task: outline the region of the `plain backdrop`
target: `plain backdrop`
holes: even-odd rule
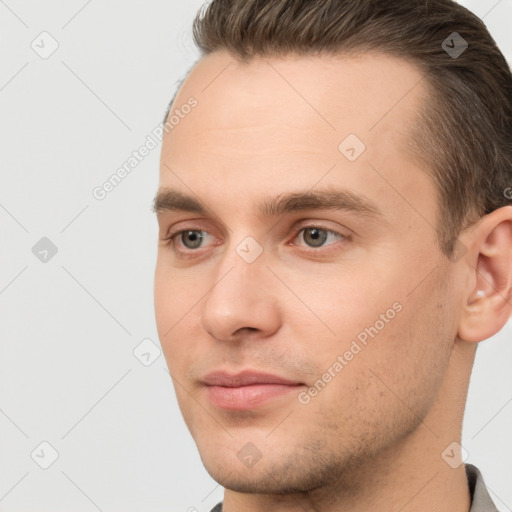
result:
[[[153,311],[153,282],[157,235],[157,223],[150,207],[157,186],[160,147],[151,150],[132,172],[101,201],[91,193],[122,165],[160,122],[177,83],[196,58],[190,31],[193,16],[202,3],[196,0],[141,1],[91,0],[45,1],[1,0],[0,133],[2,184],[0,190],[0,220],[3,232],[0,258],[1,355],[0,359],[1,425],[0,512],[106,512],[209,511],[222,497],[222,490],[207,474],[182,419],[158,340]],[[462,442],[470,458],[480,469],[500,510],[512,510],[511,462],[512,458],[512,328],[510,323],[496,336],[480,344],[470,389]],[[512,0],[478,0],[463,2],[484,20],[508,59],[512,61]]]

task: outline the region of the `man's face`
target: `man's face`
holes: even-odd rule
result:
[[[178,109],[193,95],[198,105],[180,120],[164,139],[160,180],[161,193],[170,189],[192,197],[203,206],[204,212],[172,209],[172,196],[163,194],[158,216],[161,239],[185,230],[171,241],[160,241],[155,280],[155,304],[158,330],[183,416],[209,473],[224,486],[238,491],[274,493],[311,490],[323,486],[395,445],[421,425],[438,396],[457,330],[456,294],[453,284],[453,264],[440,253],[434,228],[438,221],[437,193],[431,180],[406,150],[406,135],[415,123],[425,88],[418,71],[405,62],[387,56],[271,58],[242,63],[223,51],[201,60],[182,87],[173,108]],[[264,372],[290,381],[291,385],[276,385],[277,378],[228,379],[233,376],[247,377],[252,372]],[[285,201],[290,193],[334,200],[328,208],[306,198]]]

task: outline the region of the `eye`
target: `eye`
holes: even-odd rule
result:
[[[204,230],[189,229],[187,230],[182,230],[168,236],[165,240],[171,241],[170,242],[178,253],[184,253],[178,248],[176,248],[176,243],[178,242],[184,246],[187,250],[192,250],[200,248],[202,244],[210,235]]]
[[[298,232],[296,236],[302,238],[306,245],[314,249],[317,249],[323,247],[325,243],[329,238],[334,239],[333,243],[327,245],[329,246],[334,245],[335,240],[341,240],[348,239],[349,237],[328,229],[318,226],[310,225],[312,226],[303,226]],[[301,232],[303,236],[300,236]]]
[[[318,225],[308,225],[300,227],[292,240],[301,239],[305,243],[289,243],[301,247],[305,247],[306,252],[318,253],[325,253],[338,248],[334,247],[331,250],[331,246],[335,246],[337,241],[349,240],[350,237]],[[199,229],[186,229],[171,233],[164,239],[176,254],[180,257],[186,258],[201,254],[198,249],[204,248],[207,244],[208,238],[214,238],[211,234],[206,231]],[[332,243],[326,243],[331,239]]]
[[[180,232],[181,236],[180,241],[189,249],[194,249],[198,248],[201,244],[205,237],[206,232],[202,231],[194,230],[187,230]],[[189,244],[190,241],[190,246]]]

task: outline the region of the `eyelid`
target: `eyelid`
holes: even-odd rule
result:
[[[289,242],[286,244],[301,248],[300,250],[306,254],[312,255],[327,256],[331,255],[332,252],[339,252],[340,250],[339,243],[343,244],[351,240],[351,236],[332,229],[330,229],[321,222],[316,222],[306,221],[295,228],[292,241],[299,237],[301,232],[307,229],[318,229],[324,231],[328,234],[336,235],[339,238],[335,242],[317,247],[313,247],[306,245]]]
[[[214,236],[210,232],[206,230],[199,227],[190,226],[188,227],[169,232],[161,241],[167,241],[173,244],[176,238],[177,238],[182,234],[191,231],[204,233],[210,236]],[[201,248],[195,250],[193,249],[187,249],[187,252],[197,252],[203,247],[199,247]],[[180,252],[185,252],[184,250]]]
[[[326,225],[328,221],[316,220],[308,219],[300,222],[294,226],[294,230],[297,235],[301,230],[308,228],[318,228],[330,233],[334,233],[339,235],[345,238],[352,238],[353,232],[347,228],[338,224],[339,228],[333,228]]]
[[[322,221],[314,221],[310,220],[301,222],[293,227],[293,238],[286,245],[300,248],[299,250],[305,255],[325,257],[332,256],[332,252],[337,253],[343,250],[338,246],[351,241],[352,236],[348,234],[344,234],[333,229],[329,229]],[[180,229],[170,230],[168,235],[162,239],[172,250],[178,258],[185,259],[189,259],[200,258],[204,253],[204,245],[196,249],[182,248],[176,247],[176,237],[179,241],[179,236],[188,231],[194,231],[204,233],[210,236],[214,236],[211,233],[196,225],[190,225]],[[306,245],[291,243],[306,229],[314,229],[316,228],[339,237],[339,239],[333,243],[316,247],[311,247]],[[214,247],[222,244],[213,244]]]
[[[330,232],[339,234],[347,238],[351,238],[354,232],[344,226],[339,226],[348,233],[346,234],[336,231],[336,228],[332,229],[324,224],[329,221],[309,219],[296,222],[292,228],[297,235],[301,229],[308,228],[319,228]],[[167,240],[173,236],[186,231],[202,231],[211,234],[211,232],[199,225],[192,218],[191,220],[178,223],[179,224],[185,224],[184,227],[173,230],[169,229],[167,235],[161,240]]]
[[[184,232],[191,231],[198,231],[207,233],[211,236],[213,230],[209,231],[212,222],[205,221],[201,219],[190,219],[174,224],[173,227],[168,229],[166,235],[160,240],[167,241],[176,236]],[[205,229],[205,223],[209,227]]]

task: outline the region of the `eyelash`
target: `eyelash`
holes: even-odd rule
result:
[[[204,230],[192,227],[180,230],[170,234],[166,237],[162,239],[178,256],[184,258],[192,258],[194,257],[193,253],[199,252],[200,247],[196,249],[188,249],[185,251],[178,249],[175,245],[175,239],[184,233],[191,231],[198,232],[209,233]],[[308,229],[317,229],[336,236],[339,237],[340,241],[350,240],[350,237],[316,224],[299,226],[295,233],[293,239],[297,238],[300,233]],[[325,247],[329,247],[336,244],[335,243],[317,248],[309,248],[304,251],[312,255],[318,255],[321,253],[325,255],[329,254],[333,250],[338,250],[336,249],[329,249],[325,250]]]

